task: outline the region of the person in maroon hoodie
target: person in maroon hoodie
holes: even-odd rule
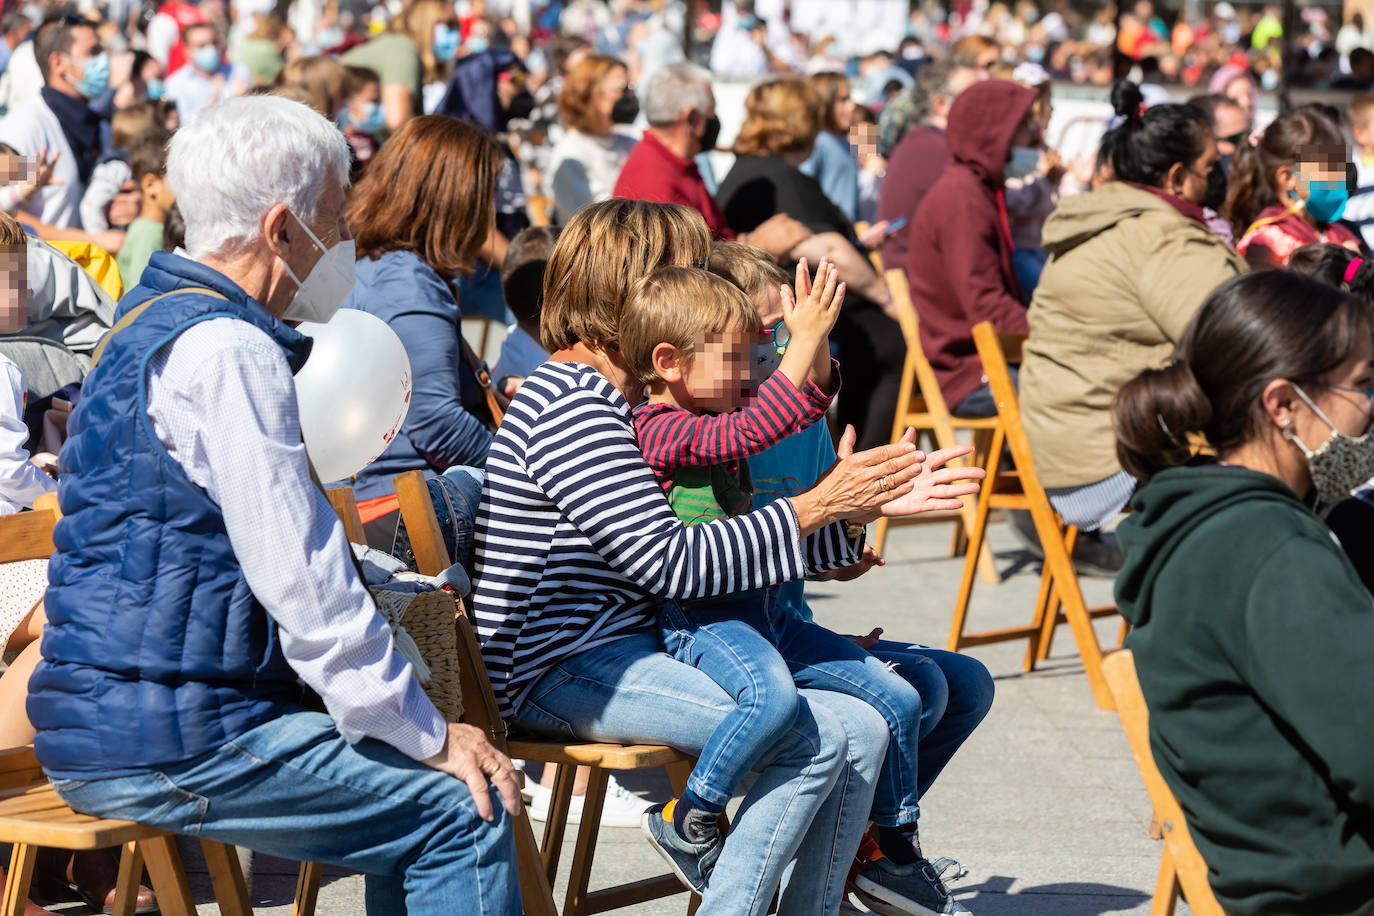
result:
[[[910,220],[926,194],[939,177],[950,157],[945,133],[951,106],[966,88],[986,77],[986,73],[949,59],[927,63],[922,68],[912,89],[916,123],[897,141],[888,158],[886,173],[880,189],[877,216],[879,221]],[[907,225],[893,231],[883,244],[881,253],[885,267],[894,268],[907,264],[911,226]]]
[[[996,411],[971,335],[972,325],[991,320],[1001,333],[1027,333],[1026,308],[1012,262],[1012,245],[1004,200],[1004,169],[1012,147],[1034,145],[1040,127],[1031,111],[1037,92],[1008,81],[994,80],[975,84],[959,95],[950,111],[947,138],[952,158],[913,215],[907,270],[913,303],[919,316],[921,342],[952,412],[961,416],[992,416]]]

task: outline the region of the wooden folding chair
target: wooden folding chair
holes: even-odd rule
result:
[[[610,888],[589,891],[589,882],[609,776],[611,770],[635,770],[666,766],[675,792],[683,791],[694,758],[667,746],[508,739],[473,627],[460,600],[458,604],[457,625],[465,721],[480,728],[496,747],[515,759],[531,760],[558,767],[542,847],[536,846],[526,812],[522,809],[515,832],[525,914],[555,913],[550,889],[556,878],[577,767],[586,766],[591,770],[569,877],[563,916],[581,916],[610,911],[686,892],[680,881],[670,873]],[[433,576],[451,565],[422,472],[412,470],[395,478],[394,485],[414,551],[418,572]],[[688,913],[693,912],[698,901],[694,894]]]
[[[1065,526],[1038,480],[1020,414],[1018,397],[1007,364],[1019,361],[1025,335],[999,335],[989,321],[974,326],[972,334],[998,409],[987,454],[1000,457],[1005,445],[1010,451],[1014,469],[990,472],[981,487],[948,644],[952,652],[964,647],[1022,639],[1028,639],[1025,670],[1033,670],[1036,662],[1047,657],[1052,636],[1061,617],[1069,623],[1097,704],[1106,710],[1112,707],[1111,695],[1102,674],[1102,652],[1092,625],[1093,618],[1116,613],[1116,607],[1087,608],[1071,556],[1078,529]],[[995,508],[1030,511],[1045,557],[1035,616],[1031,625],[969,634],[964,632],[975,576],[976,558],[985,544],[989,513]]]
[[[163,916],[194,916],[196,908],[172,833],[129,821],[94,817],[75,813],[52,788],[29,746],[0,750],[0,843],[13,844],[0,916],[22,916],[39,847],[85,852],[122,846],[113,911],[118,916],[130,916],[134,912],[141,875],[146,863]],[[49,558],[55,550],[51,533],[60,515],[55,494],[46,494],[38,499],[35,511],[0,517],[0,563]],[[222,916],[251,916],[252,910],[234,847],[203,839],[201,844]]]
[[[875,271],[879,277],[884,276],[884,269],[883,262],[879,248],[873,248],[868,253],[868,258]],[[870,224],[865,221],[859,221],[854,224],[854,231],[856,236],[861,236],[871,228]]]
[[[1103,671],[1148,794],[1163,832],[1164,843],[1160,871],[1152,904],[1151,916],[1173,916],[1181,893],[1195,916],[1225,916],[1207,881],[1207,866],[1195,845],[1178,802],[1155,763],[1149,743],[1147,706],[1139,685],[1132,653],[1128,649],[1108,653],[1103,660]]]
[[[957,431],[971,431],[974,435],[975,452],[967,459],[950,463],[957,466],[969,460],[993,474],[996,469],[996,460],[990,461],[988,451],[996,418],[959,418],[951,414],[938,384],[934,371],[922,349],[919,332],[919,319],[910,297],[908,280],[904,269],[895,268],[886,272],[887,285],[891,291],[906,345],[906,356],[897,410],[893,423],[892,442],[898,441],[908,427],[915,428],[919,442],[924,437],[931,448],[945,448],[958,444]],[[872,542],[875,550],[881,554],[884,547],[889,525],[954,520],[955,526],[951,547],[951,556],[962,554],[976,514],[976,501],[968,497],[958,515],[947,513],[917,515],[907,519],[879,519]],[[996,569],[990,549],[985,546],[979,556],[979,568],[984,580],[993,585],[1002,580]]]

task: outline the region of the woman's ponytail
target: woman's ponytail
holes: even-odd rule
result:
[[[1165,368],[1146,370],[1119,391],[1112,407],[1113,422],[1117,438],[1117,456],[1124,470],[1142,481],[1147,481],[1160,471],[1187,464],[1193,456],[1193,442],[1198,434],[1204,434],[1212,419],[1212,406],[1186,362],[1177,360]]]

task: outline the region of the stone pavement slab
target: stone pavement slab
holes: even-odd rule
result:
[[[1035,673],[1023,673],[1024,643],[973,648],[996,678],[997,698],[988,717],[923,800],[922,841],[930,854],[952,856],[967,865],[971,873],[955,887],[956,897],[978,916],[1146,916],[1156,879],[1162,844],[1147,837],[1151,810],[1115,713],[1097,710],[1066,627],[1061,627],[1051,660]],[[888,637],[944,646],[963,561],[948,558],[949,525],[894,527],[888,543],[888,565],[851,584],[826,583],[807,586],[818,621],[841,632],[864,633],[880,625]],[[1013,572],[999,587],[977,582],[969,622],[970,631],[1029,623],[1038,585],[1038,566],[1020,551],[1006,524],[997,523],[991,535],[1000,568]],[[635,829],[604,829],[600,838],[592,886],[632,880],[662,872],[662,863]],[[295,864],[260,858],[253,886],[258,914],[289,916]],[[320,916],[363,916],[362,882],[358,877],[331,871],[321,894]],[[666,799],[669,788],[661,774],[626,774],[625,786],[650,799]],[[686,896],[621,910],[630,916],[664,916],[685,913]],[[1110,580],[1083,580],[1089,605],[1111,603]],[[1096,622],[1102,645],[1115,645],[1120,621],[1109,618]],[[193,880],[203,900],[210,899],[203,869],[192,860]],[[565,873],[573,851],[570,838],[563,859]],[[205,904],[201,914],[217,913],[214,904]],[[565,884],[560,880],[556,898],[561,902]]]

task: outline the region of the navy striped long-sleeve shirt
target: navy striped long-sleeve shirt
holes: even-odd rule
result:
[[[802,542],[793,505],[785,499],[736,518],[688,527],[679,522],[637,446],[629,406],[611,382],[587,364],[548,361],[525,381],[509,408],[491,448],[477,525],[475,617],[483,655],[503,716],[511,715],[542,676],[571,656],[653,626],[653,596],[690,599],[731,593],[799,578],[806,572],[856,563],[860,544],[844,538],[842,526],[831,525]]]

